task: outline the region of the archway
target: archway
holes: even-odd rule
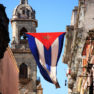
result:
[[[22,78],[27,78],[28,73],[27,75],[28,72],[28,69],[26,64],[22,63],[20,66],[19,77]]]
[[[27,38],[25,34],[27,32],[26,28],[23,27],[20,31],[20,40],[27,40]]]

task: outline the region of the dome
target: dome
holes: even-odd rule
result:
[[[14,9],[13,14],[13,18],[17,18],[20,19],[18,18],[22,19],[24,18],[25,19],[35,19],[35,11],[27,4],[21,4],[19,5]]]

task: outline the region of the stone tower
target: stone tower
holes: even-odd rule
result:
[[[37,70],[36,63],[30,51],[27,39],[25,35],[25,32],[36,32],[37,22],[37,20],[35,18],[35,12],[28,4],[28,0],[21,0],[19,5],[14,9],[13,14],[11,21],[12,28],[13,32],[12,37],[11,48],[16,59],[18,67],[19,67],[19,88],[20,94],[37,94],[36,77],[37,79]]]

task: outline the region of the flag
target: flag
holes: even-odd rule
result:
[[[10,48],[8,47],[5,53],[4,52],[4,56],[3,59],[0,59],[0,94],[18,94],[18,85],[19,87],[18,82],[19,82],[18,78],[18,74],[19,72],[17,67],[16,62],[14,58]]]
[[[58,87],[59,89],[59,85],[58,82],[56,78],[56,67],[61,53],[63,45],[63,43],[65,32],[58,32],[56,33],[26,33],[26,35],[28,38],[29,46],[34,57],[39,68],[40,72],[44,78],[46,80],[51,83],[55,84],[57,89]]]

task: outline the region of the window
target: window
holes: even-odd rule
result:
[[[19,77],[24,79],[27,78],[27,71],[28,73],[27,69],[27,65],[23,63],[20,65],[20,68]]]

